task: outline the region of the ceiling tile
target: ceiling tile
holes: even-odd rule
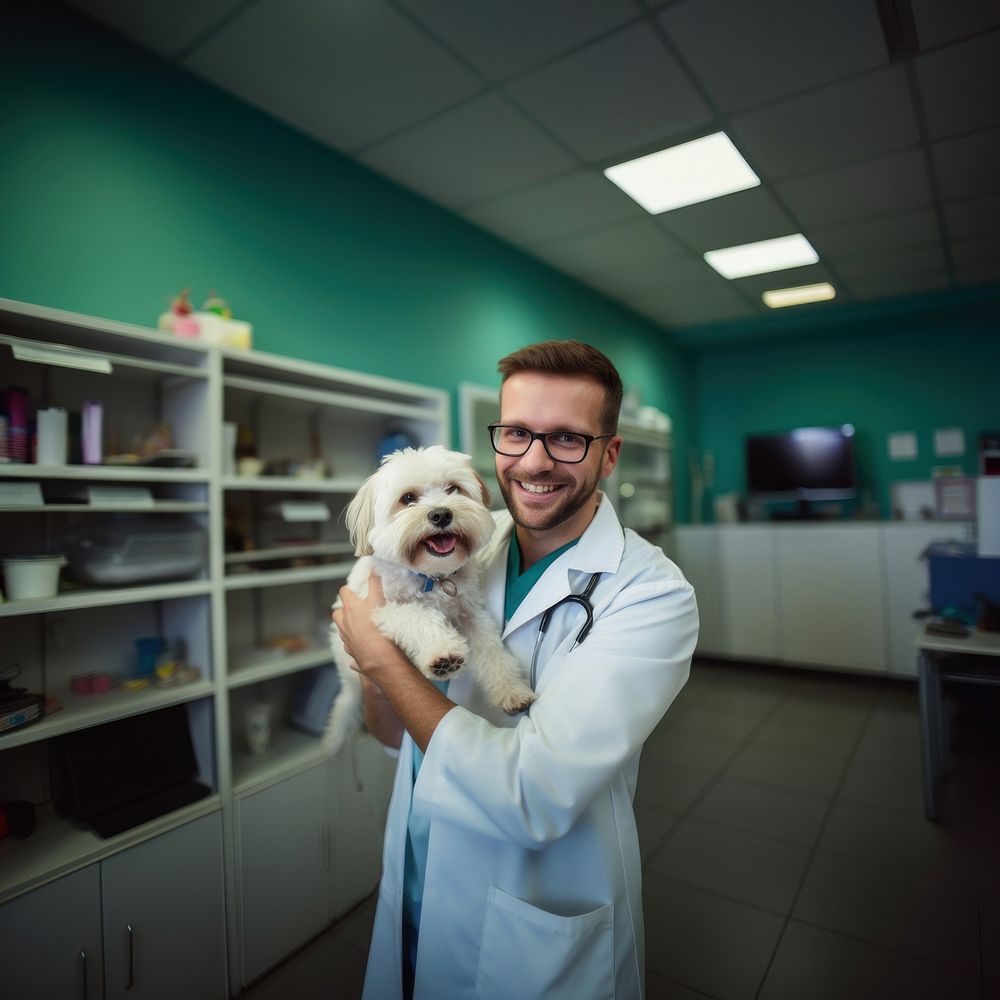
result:
[[[574,0],[569,10],[564,0],[506,0],[502,3],[480,3],[467,0],[397,0],[430,30],[458,51],[482,72],[494,80],[523,71],[629,21],[637,19],[638,11],[629,0]]]
[[[817,227],[929,207],[932,203],[932,194],[923,153],[919,150],[910,150],[808,177],[776,184],[776,191],[796,218],[806,227]]]
[[[824,259],[848,258],[897,251],[913,246],[938,242],[941,238],[936,214],[930,209],[917,212],[899,215],[822,230],[811,230],[809,236],[811,243]]]
[[[917,59],[915,63],[930,138],[938,138],[996,124],[1000,119],[1000,33],[990,35],[949,47]]]
[[[764,0],[700,0],[671,6],[659,17],[669,36],[723,111],[741,110],[884,65],[887,61],[887,52],[875,4],[868,0]]]
[[[953,239],[990,232],[1000,231],[1000,194],[986,197],[945,204],[943,210],[949,236]]]
[[[471,221],[519,245],[530,246],[555,237],[581,231],[607,223],[644,216],[644,211],[603,177],[593,171],[582,170],[565,177],[540,183],[526,190],[505,196],[462,210],[462,214]]]
[[[972,265],[956,269],[956,281],[963,285],[974,285],[991,283],[1000,283],[1000,261],[982,264]]]
[[[794,222],[766,188],[762,186],[661,214],[656,217],[656,224],[675,236],[698,253],[786,235],[797,231]]]
[[[631,306],[658,322],[670,327],[688,326],[707,323],[731,321],[759,316],[764,308],[754,306],[732,288],[724,284],[700,289],[698,294],[682,295],[670,289],[654,290],[642,296],[630,297]]]
[[[622,266],[629,266],[635,263],[680,254],[685,252],[673,239],[648,220],[637,220],[622,224],[618,223],[585,233],[550,241],[533,248],[534,253],[551,264],[577,274],[597,271],[612,263]]]
[[[924,49],[958,39],[1000,25],[1000,6],[993,0],[910,0],[920,45]]]
[[[334,5],[323,0],[260,0],[182,61],[184,66],[338,149],[349,150],[364,145],[474,94],[482,82],[402,15],[380,0],[339,0]]]
[[[1000,262],[1000,232],[996,231],[988,235],[954,241],[951,245],[951,254],[956,267],[972,267],[982,264],[991,264]]]
[[[690,294],[692,285],[713,285],[716,277],[703,260],[686,255],[676,255],[624,265],[611,261],[604,268],[584,275],[586,282],[610,294],[621,297],[642,293],[651,289],[672,289],[686,295]]]
[[[487,94],[395,135],[388,140],[368,148],[358,156],[362,162],[433,200],[451,207],[472,203],[545,178],[578,165],[577,161],[520,113],[496,94]]]
[[[942,199],[955,200],[1000,192],[1000,170],[996,167],[1000,161],[1000,129],[993,129],[932,144],[931,151],[938,177]]]
[[[243,5],[242,0],[172,0],[170,4],[138,3],[133,0],[70,0],[73,6],[102,21],[141,44],[165,56],[173,57],[232,12]]]
[[[952,286],[946,271],[939,271],[857,276],[845,282],[853,296],[860,300],[874,300],[906,295],[912,295],[944,290]]]
[[[904,275],[908,273],[916,273],[945,270],[947,266],[945,255],[940,245],[936,245],[903,252],[837,261],[834,266],[838,275],[850,284],[854,279],[874,277],[882,275]]]
[[[648,151],[650,142],[708,123],[712,114],[686,75],[647,24],[637,24],[505,85],[509,94],[557,136],[587,160],[597,161],[641,147]]]
[[[859,78],[805,94],[766,108],[734,117],[732,126],[737,144],[746,153],[753,168],[776,180],[916,144],[919,140],[919,132],[903,67],[895,66]]]

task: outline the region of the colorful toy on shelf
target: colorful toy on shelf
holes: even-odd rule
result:
[[[244,350],[250,349],[252,342],[252,324],[232,319],[232,311],[225,300],[212,292],[204,302],[201,311],[195,312],[189,300],[190,288],[184,288],[172,301],[170,310],[159,317],[158,328],[176,336],[198,338],[210,344]]]

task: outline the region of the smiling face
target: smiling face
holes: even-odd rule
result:
[[[348,507],[346,520],[358,555],[372,555],[432,576],[446,576],[458,570],[492,535],[494,522],[488,508],[489,495],[482,481],[473,470],[467,456],[435,446],[422,449],[406,449],[392,454],[366,482]]]
[[[600,480],[610,474],[616,464],[622,438],[617,437],[593,442],[584,461],[578,464],[559,463],[549,457],[540,440],[533,441],[526,454],[519,457],[496,455],[497,480],[503,497],[518,529],[518,539],[525,557],[533,549],[532,561],[579,536],[592,519],[595,509],[595,494]],[[600,424],[605,391],[599,383],[586,378],[566,376],[548,376],[531,372],[521,372],[507,378],[501,390],[501,424],[519,426],[538,433],[564,431],[595,436],[607,432]]]

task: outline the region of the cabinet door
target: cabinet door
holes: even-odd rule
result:
[[[100,916],[100,879],[98,865],[92,865],[17,898],[0,907],[0,994],[10,998],[52,997],[97,1000],[103,996],[103,961]]]
[[[103,898],[107,1000],[151,1000],[156,997],[165,1000],[222,1000],[227,997],[226,946],[221,816],[216,813],[199,819],[107,859],[101,866]]]
[[[249,983],[320,931],[330,920],[328,892],[330,866],[328,765],[322,764],[237,800],[237,812],[242,910],[243,984]]]
[[[700,628],[697,650],[698,654],[725,653],[727,649],[724,632],[721,605],[718,542],[718,531],[712,526],[680,526],[674,531],[672,548],[676,554],[675,561],[694,588],[699,612]]]
[[[778,627],[776,570],[774,554],[774,532],[767,526],[740,525],[718,529],[721,612],[726,640],[726,651],[733,656],[774,660],[780,657]]]
[[[792,526],[776,529],[780,608],[780,640],[783,660],[793,664],[848,667],[873,672],[886,671],[887,648],[881,575],[880,532],[879,525],[835,525],[818,527]]]
[[[333,787],[335,791],[332,821],[335,861],[334,878],[331,884],[331,908],[334,916],[339,916],[370,894],[377,886],[380,877],[384,831],[394,763],[374,737],[366,736],[353,743],[349,750],[341,753],[331,763],[334,772]]]
[[[951,525],[939,522],[891,523],[882,527],[884,568],[890,650],[889,669],[895,675],[916,676],[916,656],[915,640],[922,627],[913,617],[913,611],[929,607],[929,575],[927,563],[920,558],[923,551],[932,541],[967,540],[970,526],[963,524]]]

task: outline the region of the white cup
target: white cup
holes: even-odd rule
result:
[[[38,465],[65,465],[67,460],[67,411],[61,408],[50,408],[37,411],[37,443],[36,460]]]
[[[254,702],[246,706],[243,714],[244,734],[247,747],[253,755],[260,755],[265,753],[270,743],[273,711],[273,705],[265,702]]]

